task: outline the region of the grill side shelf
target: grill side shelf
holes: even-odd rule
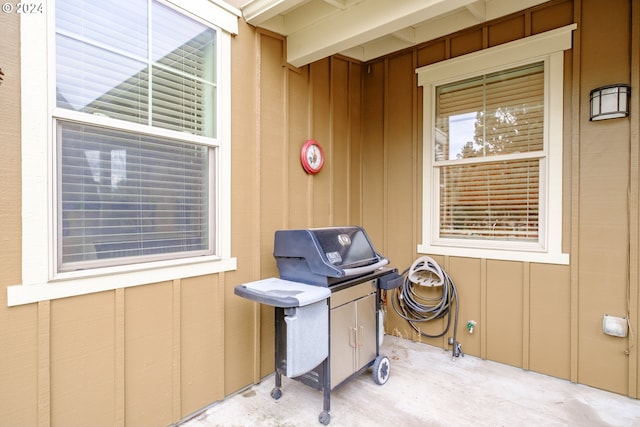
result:
[[[306,306],[325,299],[329,297],[330,293],[329,289],[297,282],[289,281],[277,278],[270,278],[239,285],[234,288],[234,294],[250,300],[276,307],[289,308]]]

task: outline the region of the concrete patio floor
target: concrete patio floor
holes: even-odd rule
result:
[[[331,393],[330,426],[491,426],[640,426],[640,401],[623,396],[517,368],[469,356],[452,359],[451,353],[439,348],[387,335],[379,352],[391,359],[391,371],[387,383],[381,386],[375,384],[369,370]],[[294,380],[283,377],[282,396],[279,400],[272,399],[269,394],[274,385],[274,376],[270,375],[261,382],[211,406],[203,412],[182,423],[181,427],[244,426],[323,426],[317,421],[323,405],[322,393]]]

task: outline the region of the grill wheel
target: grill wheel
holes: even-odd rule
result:
[[[379,385],[382,385],[386,383],[389,377],[390,371],[390,362],[387,356],[377,356],[374,362],[372,369],[373,378],[375,383]]]

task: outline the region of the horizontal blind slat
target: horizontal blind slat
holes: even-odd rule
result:
[[[539,159],[527,159],[508,162],[487,163],[483,164],[440,167],[440,182],[442,186],[440,202],[440,237],[459,237],[499,240],[511,239],[536,240],[538,236],[539,212]]]
[[[77,261],[77,249],[92,247],[94,257],[101,258],[139,256],[149,254],[181,252],[187,250],[204,250],[208,248],[208,157],[206,148],[154,138],[80,124],[60,122],[62,141],[61,162],[61,202],[64,206],[62,214],[62,233],[68,244],[64,245],[67,263]]]
[[[121,263],[135,262],[162,254],[171,254],[163,258],[173,258],[195,253],[211,253],[209,246],[211,230],[209,204],[210,148],[180,141],[58,120],[59,216],[58,233],[61,269],[73,269],[95,259],[126,258]],[[56,3],[56,86],[58,107],[86,113],[104,115],[114,119],[211,137],[216,137],[216,31],[159,2],[143,0],[116,0],[112,2],[80,2],[60,0]]]
[[[538,151],[543,151],[544,113],[544,69],[542,63],[530,65],[437,87],[436,119],[436,141],[435,160],[450,160],[460,158],[481,158],[504,154]]]
[[[63,31],[98,44],[106,44],[116,49],[128,52],[138,57],[143,58],[147,57],[147,7],[146,0],[111,0],[107,2],[96,2],[69,0],[65,1],[59,0],[56,4],[56,27],[58,31]]]

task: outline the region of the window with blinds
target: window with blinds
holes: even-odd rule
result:
[[[213,183],[216,145],[216,30],[205,25],[159,2],[148,0],[84,1],[62,0],[56,2],[56,107],[66,113],[53,114],[56,123],[58,271],[69,271],[99,266],[127,264],[155,260],[213,254]]]
[[[475,240],[539,242],[541,204],[540,177],[546,158],[544,143],[544,64],[541,62],[436,87],[435,140],[433,156],[434,175],[439,193],[438,225],[440,239],[471,239]]]

